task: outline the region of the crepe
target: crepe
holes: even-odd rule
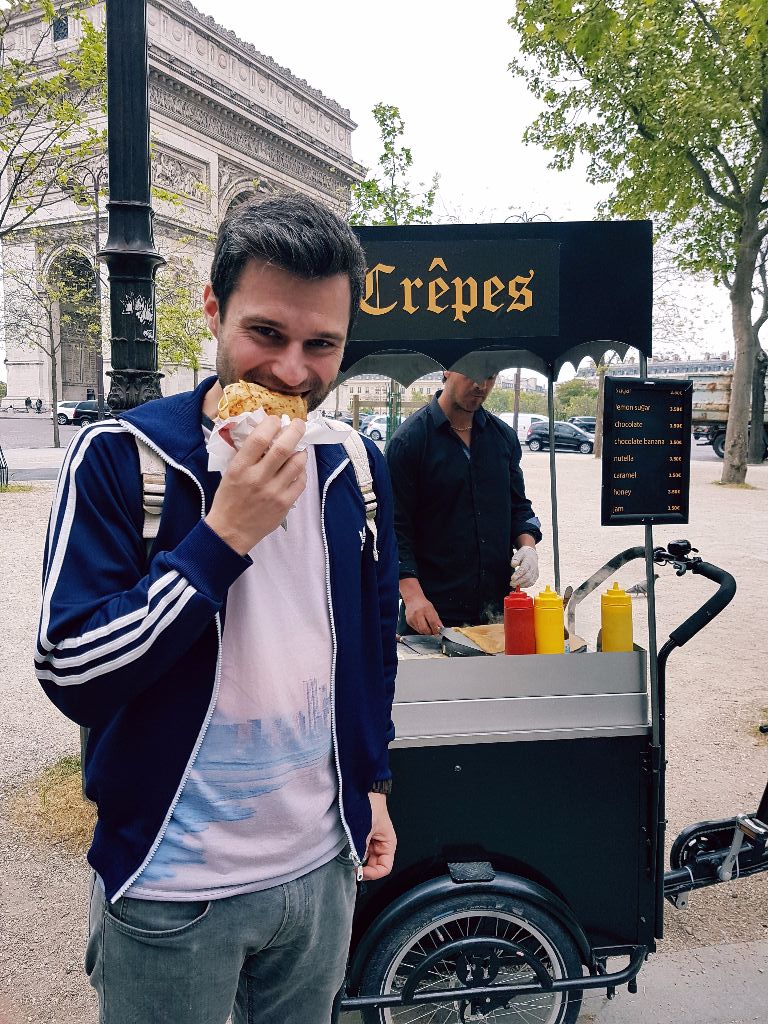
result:
[[[262,407],[266,414],[279,416],[286,415],[292,418],[307,420],[307,404],[303,396],[282,394],[267,389],[257,384],[241,380],[225,387],[218,406],[219,419],[225,420],[246,412],[252,412]]]
[[[464,627],[456,627],[455,631],[461,633],[470,639],[484,652],[491,655],[501,654],[505,653],[504,623]],[[569,643],[571,653],[579,653],[587,650],[586,640],[572,633]]]
[[[462,627],[457,627],[456,631],[464,635],[474,642],[479,648],[487,654],[504,654],[505,648],[504,623]]]

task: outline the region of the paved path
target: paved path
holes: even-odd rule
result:
[[[66,447],[58,448],[15,448],[3,449],[5,457],[9,467],[9,478],[11,482],[19,482],[33,480],[55,480],[66,451]]]
[[[609,1001],[602,996],[585,995],[580,1022],[593,1021],[597,1024],[764,1024],[768,1016],[768,941],[703,947],[651,957],[638,977],[638,992],[634,996],[621,989],[614,1000]]]
[[[705,947],[651,956],[638,977],[638,992],[632,996],[624,986],[613,1000],[608,1000],[603,993],[585,994],[578,1024],[764,1024],[768,1018],[768,939],[767,941]],[[341,1017],[341,1024],[359,1024],[360,1014],[347,1013]]]

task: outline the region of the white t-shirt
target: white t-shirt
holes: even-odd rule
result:
[[[287,517],[287,531],[279,526],[250,552],[253,563],[229,589],[222,643],[220,689],[213,717],[161,843],[148,865],[126,893],[130,897],[165,900],[213,899],[271,887],[298,877],[331,860],[344,846],[331,727],[332,646],[325,551],[321,528],[317,471],[313,447],[309,445],[308,485]]]

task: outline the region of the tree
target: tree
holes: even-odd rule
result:
[[[94,108],[103,107],[106,81],[105,34],[96,30],[86,15],[87,4],[58,3],[53,0],[13,0],[0,6],[0,239],[27,222],[37,211],[61,198],[61,187],[69,178],[71,165],[80,163],[103,146],[103,135],[89,120]],[[54,26],[70,20],[77,26],[80,39],[75,49],[67,48],[58,56],[53,41]],[[21,49],[21,33],[16,31],[19,17],[36,9],[42,14],[35,37],[29,48]]]
[[[43,352],[48,358],[53,412],[59,399],[59,372],[63,340],[68,339],[81,360],[94,361],[102,342],[100,308],[90,253],[90,239],[81,239],[73,235],[72,246],[58,256],[44,272],[33,268],[6,255],[4,282],[8,322],[13,324],[14,336],[19,342]],[[59,425],[55,414],[53,420],[54,447],[60,447]]]
[[[566,420],[570,417],[579,415],[596,416],[598,400],[598,388],[590,382],[577,378],[571,380],[558,383],[555,388],[555,418],[559,420]]]
[[[379,127],[383,151],[378,162],[382,172],[382,181],[372,176],[352,185],[349,221],[354,225],[404,225],[431,221],[439,176],[434,174],[430,188],[419,198],[411,190],[409,175],[413,161],[411,149],[398,143],[406,129],[398,107],[379,102],[371,111]],[[390,379],[388,416],[391,434],[398,422],[400,386],[396,381]]]
[[[514,391],[510,388],[493,387],[484,405],[487,410],[494,413],[505,412],[513,413],[514,409]],[[533,392],[521,391],[519,398],[519,413],[534,413],[546,415],[547,409],[547,400],[544,394]]]
[[[182,257],[168,259],[168,264],[160,269],[156,282],[156,324],[159,363],[167,367],[190,366],[194,374],[194,385],[197,386],[203,342],[210,336],[202,307],[203,283],[191,259]]]
[[[735,362],[722,482],[744,482],[746,470],[748,406],[755,356],[755,338],[752,322],[752,291],[761,243],[768,233],[768,21],[764,3],[746,3],[742,0],[589,0],[520,0],[510,23],[519,35],[521,56],[510,65],[546,107],[526,132],[525,139],[555,150],[554,168],[569,169],[578,150],[588,156],[588,180],[614,186],[604,210],[618,216],[655,218],[657,233],[671,238],[682,269],[707,273],[730,290]]]
[[[760,464],[765,457],[765,443],[764,424],[766,393],[766,371],[768,367],[768,354],[760,344],[759,335],[760,329],[768,320],[768,238],[764,238],[762,243],[758,263],[758,280],[755,290],[759,304],[758,312],[753,324],[755,351],[755,363],[752,381],[751,404],[751,426],[749,440],[748,460],[750,464]]]
[[[430,188],[419,197],[412,190],[408,179],[413,162],[411,149],[400,144],[400,140],[406,129],[398,107],[378,102],[371,112],[379,127],[383,151],[378,161],[382,178],[368,177],[363,181],[352,185],[352,204],[349,220],[354,225],[402,225],[431,222],[440,175],[434,174]]]

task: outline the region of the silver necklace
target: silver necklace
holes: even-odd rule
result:
[[[464,428],[458,427],[451,423],[452,429],[457,432],[469,432],[472,428],[472,424]]]

